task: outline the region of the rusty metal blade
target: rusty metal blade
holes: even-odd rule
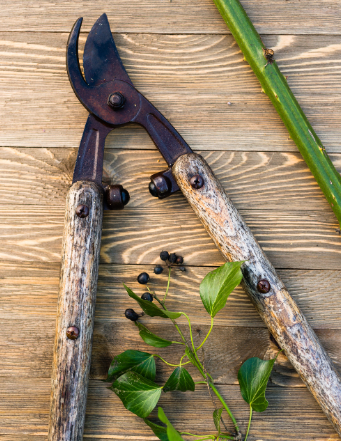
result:
[[[106,136],[113,128],[103,122],[90,113],[87,121],[79,148],[73,178],[73,183],[79,181],[92,181],[96,183],[100,186],[102,185],[103,163],[104,148]]]
[[[123,65],[117,50],[110,28],[109,22],[106,14],[103,14],[96,22],[93,26],[88,36],[85,46],[83,57],[83,64],[85,79],[89,85],[94,86],[117,79],[125,81],[132,84],[130,79]]]

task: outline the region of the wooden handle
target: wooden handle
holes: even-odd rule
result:
[[[53,364],[50,419],[48,441],[81,441],[83,437],[88,381],[90,368],[98,271],[103,213],[102,191],[94,182],[76,182],[71,188],[67,197],[62,256],[62,260]]]
[[[341,382],[332,363],[309,324],[288,292],[271,264],[242,218],[225,193],[221,185],[203,158],[199,155],[192,153],[180,156],[173,166],[172,171],[177,183],[208,232],[226,259],[230,261],[239,261],[246,260],[242,267],[244,288],[271,332],[305,383],[341,437]],[[197,175],[203,177],[203,187],[195,189],[191,186],[190,179]],[[196,178],[195,188],[201,186],[200,178]]]

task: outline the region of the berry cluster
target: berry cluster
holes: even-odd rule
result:
[[[184,260],[182,256],[178,256],[174,253],[170,253],[167,251],[161,251],[160,255],[160,259],[166,263],[170,270],[172,264],[177,264],[181,265]],[[125,317],[133,322],[137,321],[139,317],[143,316],[143,313],[141,314],[136,313],[133,309],[127,309],[125,312]],[[150,277],[148,273],[142,272],[137,278],[138,284],[146,285],[150,281]],[[153,302],[153,294],[150,292],[146,292],[142,294],[141,299],[146,301]],[[154,272],[157,276],[162,273],[164,269],[161,265],[156,265],[154,268]],[[187,271],[184,266],[179,267],[180,271]]]
[[[160,257],[162,261],[168,262],[171,264],[182,264],[184,259],[183,258],[182,256],[178,256],[174,253],[169,254],[168,251],[163,251],[160,253]]]

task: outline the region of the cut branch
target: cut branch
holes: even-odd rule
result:
[[[213,0],[250,66],[260,82],[263,91],[267,94],[288,130],[291,137],[296,144],[304,159],[314,176],[341,225],[341,178],[328,156],[322,143],[310,124],[288,85],[286,79],[282,74],[273,58],[274,54],[272,50],[266,48],[242,6],[238,0]]]

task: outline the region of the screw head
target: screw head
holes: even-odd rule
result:
[[[269,281],[265,279],[262,279],[261,281],[260,279],[257,285],[257,290],[261,293],[268,293],[270,291],[271,287]]]
[[[124,96],[119,92],[116,92],[109,95],[107,103],[109,106],[115,110],[121,109],[124,105],[126,100]]]
[[[72,340],[76,340],[78,338],[79,334],[79,329],[77,327],[73,326],[72,326],[68,328],[66,332],[67,337]]]
[[[75,210],[78,217],[82,218],[86,218],[89,214],[89,207],[85,205],[81,204],[77,206],[76,210]]]
[[[194,175],[190,180],[190,185],[195,189],[199,189],[203,187],[204,183],[204,181],[201,175],[197,174],[199,175]]]

